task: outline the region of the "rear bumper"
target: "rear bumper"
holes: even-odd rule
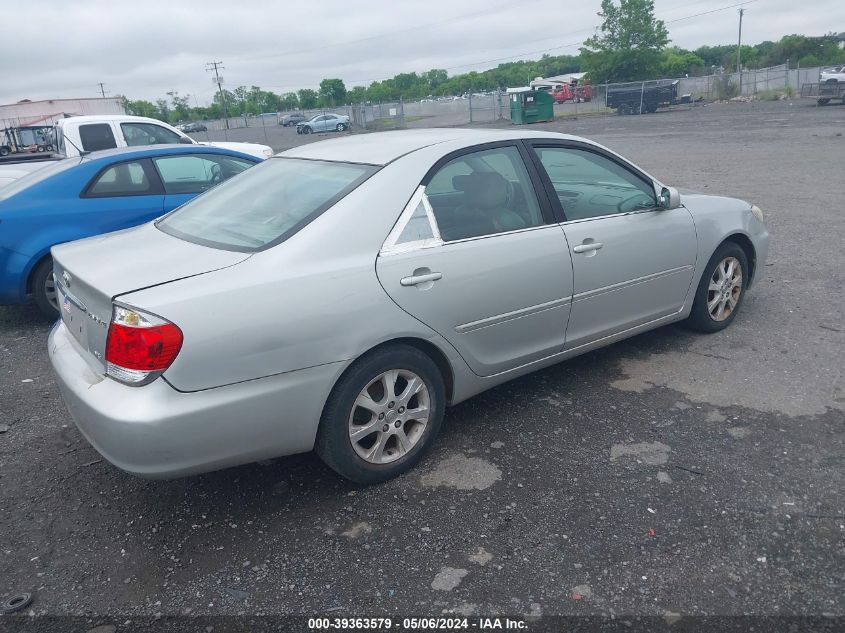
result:
[[[312,450],[322,409],[329,392],[346,363],[336,363],[198,392],[178,392],[161,378],[144,387],[128,387],[98,373],[86,362],[81,349],[60,320],[53,328],[48,338],[48,352],[65,403],[81,433],[102,456],[120,469],[135,475],[152,478],[169,478],[199,473],[274,457]]]

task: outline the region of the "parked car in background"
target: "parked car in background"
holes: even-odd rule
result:
[[[176,127],[178,129],[187,133],[191,133],[203,131],[207,131],[207,126],[200,122],[195,122],[191,123],[186,123]]]
[[[71,117],[59,120],[55,127],[55,132],[59,156],[49,157],[31,168],[39,169],[64,158],[83,155],[91,152],[113,148],[178,143],[219,147],[252,155],[262,159],[274,155],[270,146],[255,143],[207,141],[196,141],[181,131],[156,119],[124,115],[92,115]],[[11,178],[11,174],[19,173],[19,161],[6,159],[0,162],[0,179],[7,180]]]
[[[284,127],[294,126],[299,123],[307,120],[307,117],[301,114],[294,113],[290,114],[284,115],[279,118],[279,125],[286,126]]]
[[[126,228],[148,221],[174,209],[198,194],[240,173],[260,161],[257,157],[221,148],[192,145],[179,145],[107,150],[51,163],[48,167],[30,173],[0,189],[0,304],[20,304],[32,297],[41,311],[51,319],[58,316],[52,273],[51,247],[60,243]]]
[[[832,83],[845,82],[845,66],[834,66],[832,67],[823,68],[820,73],[820,83]]]
[[[315,116],[308,120],[298,123],[296,129],[298,134],[309,134],[315,132],[335,131],[340,132],[347,130],[350,126],[350,120],[348,116],[330,113]]]
[[[763,272],[769,241],[761,210],[739,199],[676,191],[611,151],[583,138],[533,131],[420,129],[357,136],[303,145],[284,152],[157,220],[127,231],[53,248],[62,319],[49,334],[48,352],[69,411],[86,438],[110,462],[131,473],[152,477],[186,475],[313,449],[339,474],[362,484],[382,481],[410,469],[435,442],[446,408],[505,381],[677,320],[706,333],[729,327],[740,310],[746,290]],[[738,333],[713,345],[736,345]]]

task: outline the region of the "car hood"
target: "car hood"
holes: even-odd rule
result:
[[[199,144],[237,151],[243,153],[263,159],[271,157],[274,153],[270,146],[253,143],[225,142],[199,142]]]
[[[727,212],[746,211],[751,208],[751,204],[740,199],[715,195],[711,195],[684,189],[679,189],[681,204],[694,214],[699,211],[708,211],[715,210]]]

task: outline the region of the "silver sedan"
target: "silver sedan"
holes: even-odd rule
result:
[[[429,450],[441,426],[445,408],[510,379],[677,320],[708,334],[724,329],[737,317],[746,291],[762,272],[769,240],[760,209],[742,200],[676,191],[606,148],[581,138],[541,132],[434,129],[353,136],[290,149],[157,220],[143,226],[52,248],[62,317],[49,334],[49,352],[65,401],[81,432],[104,457],[123,470],[150,478],[184,475],[315,449],[330,467],[355,482],[374,483],[410,469]]]

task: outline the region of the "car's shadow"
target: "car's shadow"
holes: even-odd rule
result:
[[[696,335],[678,326],[667,326],[640,335],[508,382],[448,409],[443,432],[427,459],[404,476],[382,485],[393,491],[403,490],[433,463],[437,462],[437,455],[450,445],[455,436],[462,436],[460,444],[471,447],[473,437],[483,425],[500,414],[502,402],[517,398],[524,402],[537,402],[556,394],[584,387],[585,375],[593,387],[619,378],[618,363],[622,358],[636,358],[666,351],[684,350]],[[344,480],[323,464],[315,454],[309,453],[242,466],[177,480],[144,482],[142,495],[156,505],[169,503],[167,499],[184,501],[185,495],[212,496],[234,492],[243,505],[260,507],[270,497],[284,497],[288,509],[317,505],[332,500],[342,499],[363,487]],[[121,477],[133,478],[120,472]]]

